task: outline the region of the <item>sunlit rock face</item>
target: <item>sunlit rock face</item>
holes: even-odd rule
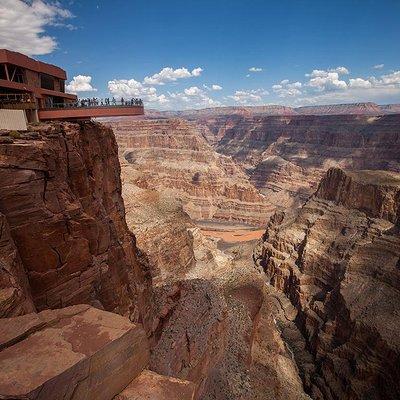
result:
[[[349,169],[380,169],[400,172],[400,133],[398,127],[400,123],[400,115],[343,115],[254,116],[250,117],[228,116],[220,116],[218,121],[212,116],[209,121],[203,120],[208,129],[217,135],[216,150],[222,154],[231,156],[236,163],[244,168],[250,180],[266,197],[272,203],[278,208],[287,208],[301,205],[316,189],[319,181],[329,167],[339,167]]]
[[[174,119],[154,120],[132,120],[127,119],[111,123],[119,145],[120,157],[125,181],[145,189],[155,189],[160,191],[171,189],[171,195],[182,199],[185,211],[189,214],[192,219],[205,220],[233,221],[256,225],[264,224],[273,210],[272,206],[249,181],[245,174],[230,158],[219,154],[210,146],[196,127],[186,121]]]
[[[103,309],[131,316],[133,320],[146,320],[149,310],[150,282],[146,266],[139,262],[134,237],[126,226],[124,205],[121,195],[120,169],[115,138],[111,130],[99,124],[88,122],[80,124],[55,123],[32,126],[27,133],[11,136],[5,131],[0,141],[0,209],[2,226],[0,244],[2,250],[0,280],[1,295],[0,314],[7,316],[22,314],[37,309],[57,308],[82,303],[92,304]]]
[[[399,381],[400,339],[397,331],[400,321],[398,306],[400,302],[399,286],[400,282],[400,227],[399,223],[400,195],[400,174],[383,171],[346,171],[332,167],[323,178],[315,194],[299,209],[289,212],[278,212],[271,218],[262,241],[255,251],[256,264],[264,271],[268,282],[291,302],[296,311],[295,324],[306,340],[313,362],[306,365],[298,360],[306,389],[316,399],[396,399],[400,390]]]
[[[160,112],[150,111],[146,118],[175,116],[191,122],[208,142],[221,154],[231,156],[234,162],[245,171],[251,182],[277,209],[285,209],[299,206],[315,191],[319,181],[329,167],[339,167],[349,169],[382,169],[400,172],[400,136],[398,128],[400,121],[399,104],[382,106],[372,103],[357,103],[293,108],[276,106],[254,107],[227,107],[177,112]]]

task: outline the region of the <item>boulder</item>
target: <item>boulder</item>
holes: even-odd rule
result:
[[[110,400],[130,383],[148,365],[149,353],[147,338],[141,326],[131,323],[127,318],[85,305],[77,305],[56,310],[49,310],[1,320],[0,329],[0,399],[57,400]]]

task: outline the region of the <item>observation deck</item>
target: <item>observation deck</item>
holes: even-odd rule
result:
[[[121,100],[97,99],[89,100],[84,99],[73,102],[47,105],[47,106],[38,110],[38,116],[40,120],[50,120],[61,119],[66,120],[87,119],[99,117],[139,116],[144,114],[144,108],[142,100],[138,99],[125,100]]]

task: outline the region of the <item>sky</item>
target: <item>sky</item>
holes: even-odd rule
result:
[[[178,110],[183,109],[235,105],[257,105],[276,104],[294,106],[372,101],[381,104],[400,102],[400,0],[281,0],[277,1],[259,0],[185,0],[152,1],[120,0],[68,0],[62,1],[28,0],[0,0],[0,47],[24,53],[42,61],[58,65],[66,70],[68,75],[67,90],[76,93],[81,97],[141,97],[149,108]]]

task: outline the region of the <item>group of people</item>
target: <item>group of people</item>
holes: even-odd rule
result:
[[[141,106],[143,105],[143,101],[141,99],[137,98],[133,98],[126,100],[125,99],[121,97],[122,98],[118,101],[113,97],[110,101],[110,98],[100,99],[94,97],[92,98],[80,99],[78,102],[77,106],[83,107],[98,106],[107,106],[111,105],[115,106],[118,105],[135,106],[133,105]]]
[[[30,94],[28,93],[16,94],[10,93],[12,94],[0,94],[0,104],[9,104],[22,103],[26,103],[35,102],[35,98]]]

